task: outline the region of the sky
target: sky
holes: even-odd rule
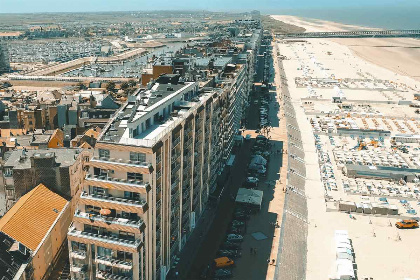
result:
[[[0,13],[28,13],[51,12],[82,12],[105,11],[135,11],[158,10],[198,10],[221,11],[247,11],[255,9],[259,10],[263,13],[277,13],[284,9],[302,9],[313,8],[317,9],[330,8],[352,7],[397,6],[420,6],[420,0],[354,0],[350,1],[332,0],[231,0],[229,1],[223,0],[159,0],[155,1],[147,0],[0,0]]]

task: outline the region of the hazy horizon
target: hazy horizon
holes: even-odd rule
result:
[[[74,0],[70,2],[61,0],[40,0],[36,1],[30,0],[0,0],[0,13],[43,13],[66,12],[114,12],[176,10],[197,11],[201,10],[227,12],[241,12],[253,10],[258,10],[264,13],[277,13],[283,10],[327,9],[346,8],[401,7],[409,7],[411,6],[420,7],[420,2],[416,1],[402,0],[398,1],[392,0],[355,0],[351,3],[341,3],[340,1],[322,0],[315,2],[308,0],[302,0],[298,1],[290,0],[279,1],[267,0],[261,0],[256,3],[252,0],[234,1],[228,2],[221,0],[216,0],[203,2],[189,0],[185,0],[176,2],[167,0],[154,2],[148,1],[124,0],[117,1],[111,0]]]

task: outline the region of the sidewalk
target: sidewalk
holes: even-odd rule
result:
[[[251,218],[247,225],[247,229],[242,246],[242,257],[236,260],[236,266],[233,271],[234,276],[233,279],[273,279],[276,265],[268,264],[268,260],[272,261],[274,258],[274,264],[277,264],[277,257],[280,234],[280,228],[275,228],[276,221],[280,226],[282,222],[284,199],[284,194],[283,190],[286,186],[287,168],[287,155],[283,154],[277,155],[277,151],[287,147],[287,139],[286,124],[280,117],[283,111],[279,104],[279,99],[281,95],[280,88],[276,88],[268,93],[272,96],[272,101],[270,104],[269,117],[272,127],[270,134],[272,146],[267,178],[258,188],[264,191],[263,203],[260,212]],[[261,231],[268,239],[258,241],[250,234]],[[280,85],[280,77],[276,70],[271,82]],[[257,134],[253,131],[245,131],[243,135],[250,134],[253,139]],[[277,69],[276,62],[276,54],[273,53],[273,57],[274,63],[271,68]],[[257,255],[250,254],[251,248],[257,248]]]

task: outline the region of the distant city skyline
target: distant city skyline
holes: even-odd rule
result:
[[[259,10],[263,13],[277,13],[283,9],[300,9],[311,8],[315,9],[330,8],[339,8],[348,7],[359,8],[377,6],[420,6],[420,2],[411,0],[356,0],[344,3],[340,1],[326,0],[319,0],[315,2],[310,0],[284,0],[280,1],[270,0],[264,0],[256,1],[252,0],[234,1],[215,0],[209,1],[204,1],[182,0],[177,2],[168,0],[154,1],[132,0],[75,0],[71,1],[55,0],[0,0],[0,13],[30,13],[53,12],[96,12],[105,11],[138,11],[161,10],[198,10],[221,11],[247,11],[255,9]]]

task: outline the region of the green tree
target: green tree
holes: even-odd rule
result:
[[[115,83],[111,81],[111,82],[108,83],[106,87],[107,91],[113,92],[115,91],[115,87],[116,87]]]
[[[128,83],[130,86],[131,87],[135,87],[137,85],[137,81],[135,80],[129,80]]]
[[[122,90],[125,90],[129,88],[130,86],[128,82],[123,82],[120,87]]]

